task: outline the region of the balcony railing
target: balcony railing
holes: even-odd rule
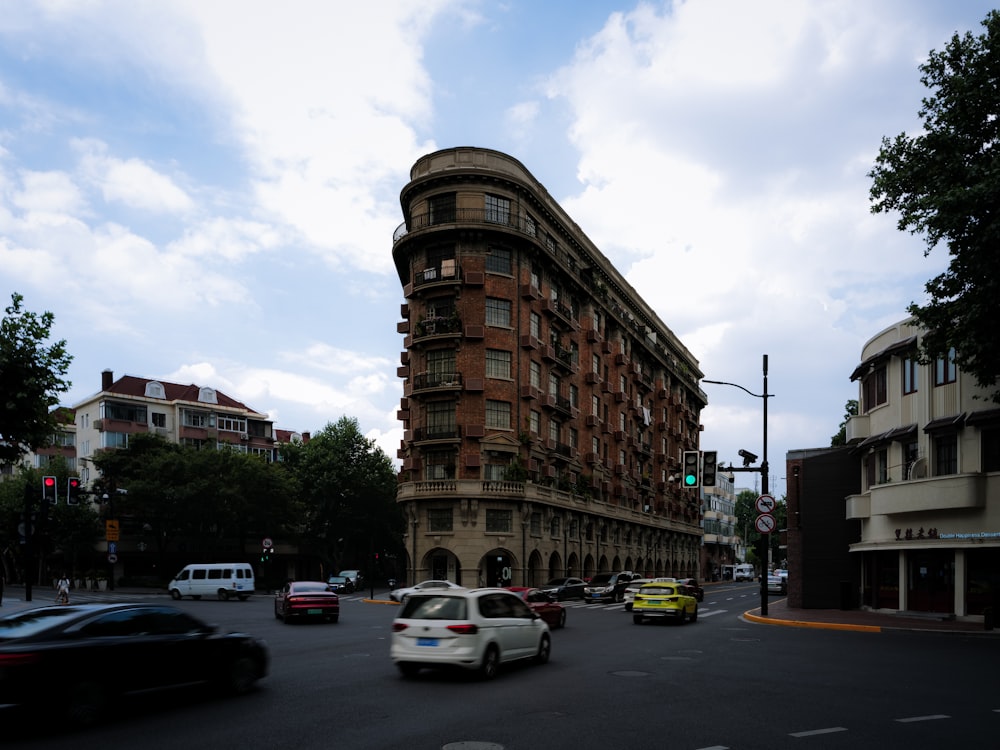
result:
[[[432,388],[462,387],[462,374],[457,372],[425,372],[414,375],[413,382],[413,391]]]

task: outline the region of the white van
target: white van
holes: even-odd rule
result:
[[[189,596],[194,599],[199,599],[203,596],[215,596],[222,601],[234,597],[245,602],[254,591],[255,585],[254,572],[248,563],[217,563],[215,564],[188,564],[168,583],[168,590],[173,600],[178,600],[185,596]]]
[[[753,581],[755,578],[754,566],[750,564],[738,564],[734,566],[734,581]]]

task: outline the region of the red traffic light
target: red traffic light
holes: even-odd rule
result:
[[[57,480],[55,476],[42,476],[42,482],[43,490],[42,494],[43,502],[48,502],[55,503],[57,500]]]
[[[69,477],[67,484],[67,503],[70,505],[74,505],[79,504],[81,487],[81,480],[77,477]]]
[[[43,485],[47,488],[51,488],[55,487],[56,483],[56,479],[53,477],[47,476],[43,478]]]

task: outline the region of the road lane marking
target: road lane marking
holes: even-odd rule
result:
[[[794,733],[791,733],[790,736],[799,738],[813,736],[829,734],[847,731],[847,728],[841,727],[831,727]]]
[[[896,722],[901,723],[909,723],[934,720],[947,719],[951,717],[948,715],[939,714],[937,715],[929,715],[895,719]]]

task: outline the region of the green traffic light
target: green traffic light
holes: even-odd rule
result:
[[[687,474],[684,479],[685,485],[689,487],[693,486],[697,484],[697,479],[696,475],[691,474]]]

